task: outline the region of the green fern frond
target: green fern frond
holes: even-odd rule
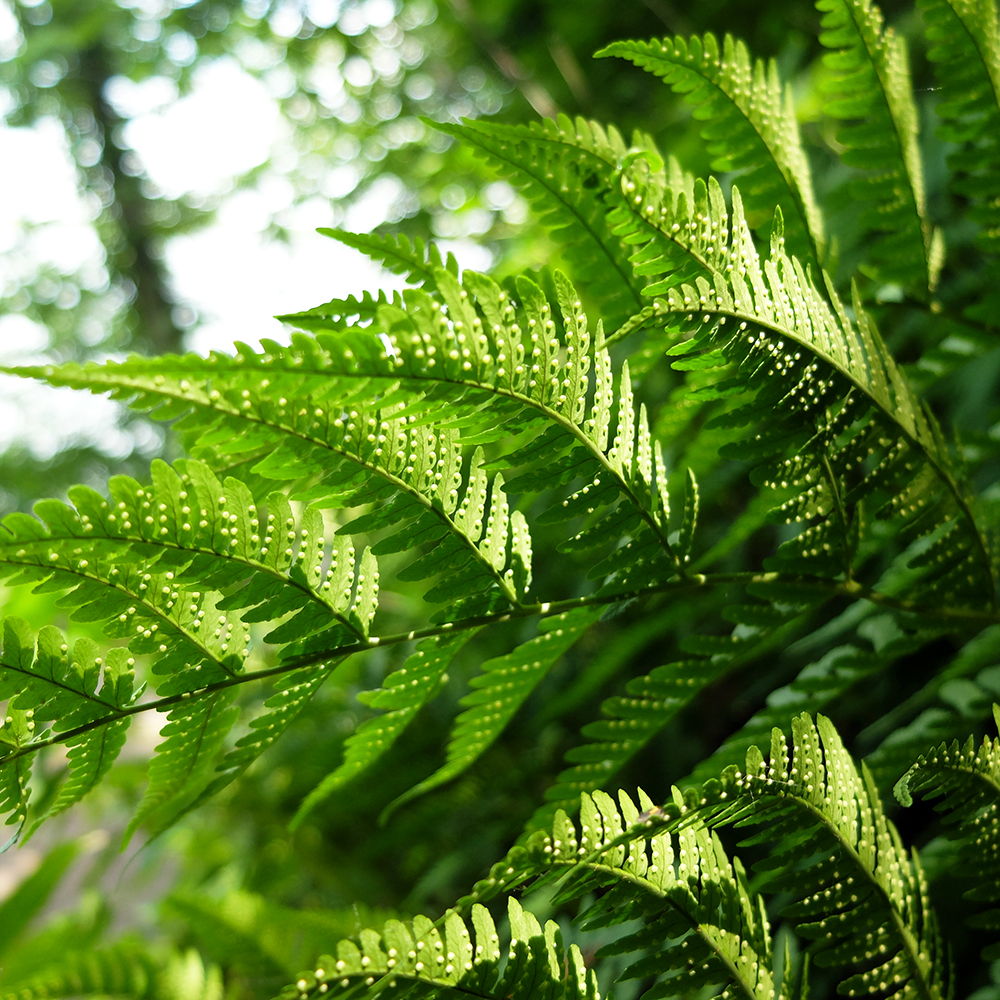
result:
[[[569,765],[545,792],[546,804],[537,809],[526,827],[531,831],[549,825],[557,808],[572,812],[582,793],[592,793],[612,781],[620,769],[668,725],[684,707],[690,704],[707,686],[733,670],[773,653],[803,611],[814,607],[822,597],[810,603],[807,597],[793,603],[782,593],[783,603],[757,603],[725,606],[722,616],[737,627],[730,635],[690,635],[681,641],[681,648],[693,656],[669,662],[627,682],[624,693],[605,699],[601,706],[602,718],[583,727],[582,734],[590,742],[571,748],[564,757]]]
[[[346,741],[344,760],[303,800],[290,824],[292,829],[298,827],[315,807],[360,775],[389,750],[426,702],[437,692],[445,671],[457,652],[475,635],[475,630],[464,633],[430,638],[422,641],[401,668],[389,674],[381,688],[358,697],[373,708],[387,710],[382,714],[364,721]]]
[[[87,638],[76,641],[71,654],[62,635],[52,627],[44,627],[36,638],[25,621],[8,617],[3,624],[3,649],[0,653],[0,700],[8,700],[6,718],[0,728],[0,814],[8,816],[7,823],[23,824],[28,794],[26,782],[37,750],[32,746],[47,735],[38,724],[52,721],[60,734],[79,730],[67,740],[69,776],[47,809],[46,816],[56,815],[83,797],[102,780],[123,747],[129,719],[122,714],[142,691],[134,692],[133,660],[123,648],[110,649],[102,659],[96,644]]]
[[[524,847],[516,847],[460,905],[491,899],[535,879],[537,887],[557,880],[557,901],[599,897],[576,918],[588,930],[641,920],[641,926],[604,946],[601,955],[642,953],[620,978],[656,980],[642,995],[650,1000],[703,989],[706,997],[742,996],[750,1000],[770,1000],[775,994],[770,928],[762,898],[753,899],[739,859],[729,860],[717,836],[696,820],[676,832],[646,833],[651,818],[664,815],[640,789],[638,806],[622,791],[617,802],[603,791],[581,795],[578,827],[560,810],[550,828],[534,833]]]
[[[927,25],[928,57],[934,64],[943,99],[935,108],[943,123],[938,130],[941,138],[959,145],[959,149],[949,157],[949,165],[960,175],[953,183],[954,189],[972,200],[969,216],[981,226],[977,241],[983,249],[994,253],[1000,250],[1000,59],[1000,35],[995,4],[986,0],[920,0],[919,5]]]
[[[143,798],[128,824],[123,839],[123,845],[128,843],[136,829],[147,819],[185,795],[193,797],[202,790],[210,766],[239,715],[238,708],[232,704],[236,694],[235,688],[193,696],[167,714],[168,722],[160,732],[162,738],[149,765],[149,783]]]
[[[908,857],[894,828],[886,818],[872,778],[863,764],[860,775],[829,719],[804,714],[793,721],[791,747],[778,729],[772,733],[769,761],[754,747],[747,755],[744,773],[729,771],[720,784],[689,790],[674,814],[681,814],[707,799],[706,822],[761,826],[751,842],[776,841],[767,861],[757,865],[768,891],[790,891],[796,900],[785,912],[811,944],[816,964],[861,967],[839,984],[840,993],[880,991],[891,997],[917,997],[938,1000],[946,995],[945,956],[927,894],[927,887],[916,857]]]
[[[619,325],[642,305],[642,283],[629,266],[626,254],[607,222],[608,200],[618,187],[617,174],[629,152],[618,131],[578,117],[574,122],[562,114],[557,119],[516,126],[484,121],[467,121],[462,124],[432,123],[433,127],[455,137],[478,154],[520,189],[558,241],[579,287],[586,287],[601,303],[603,314],[609,329]]]
[[[834,118],[849,122],[837,132],[837,141],[847,148],[841,157],[845,164],[865,172],[850,184],[851,197],[869,206],[860,219],[865,231],[881,234],[868,251],[883,279],[910,285],[925,293],[935,287],[944,256],[943,238],[939,230],[932,231],[926,208],[922,165],[918,141],[918,115],[914,103],[905,41],[884,25],[881,11],[868,0],[817,0],[817,8],[823,13],[821,43],[833,51],[823,58],[831,76],[826,85],[829,98],[824,110]]]
[[[757,60],[753,65],[744,43],[726,35],[721,50],[716,37],[708,33],[702,38],[615,42],[596,55],[622,57],[662,79],[695,107],[695,118],[703,122],[701,134],[713,159],[712,170],[738,172],[745,205],[755,227],[769,222],[777,205],[784,213],[791,253],[819,265],[823,262],[824,223],[813,194],[810,170],[802,145],[790,91],[779,81],[776,63]]]
[[[448,743],[446,762],[432,775],[407,791],[387,807],[387,814],[407,802],[455,778],[475,762],[497,738],[524,702],[557,661],[599,617],[599,610],[585,607],[548,618],[539,622],[540,634],[507,654],[484,662],[481,674],[472,679],[471,684],[476,690],[461,700],[465,710],[458,716]]]
[[[294,325],[300,329],[309,330],[319,329],[330,331],[370,323],[382,307],[389,304],[402,306],[402,298],[399,292],[387,293],[383,290],[378,290],[374,296],[366,290],[360,299],[352,295],[342,298],[336,298],[315,307],[299,312],[279,315],[274,317],[280,321]]]
[[[366,406],[365,394],[377,396],[366,380],[340,383],[330,363],[333,356],[350,362],[353,347],[363,351],[387,371],[386,347],[373,336],[344,345],[330,337],[331,356],[312,337],[298,336],[291,350],[272,343],[260,356],[244,346],[237,356],[134,358],[119,364],[48,371],[63,383],[133,399],[136,408],[155,408],[158,418],[187,414],[177,427],[190,430],[196,446],[217,462],[227,456],[251,465],[260,477],[311,486],[298,499],[315,499],[327,506],[357,507],[376,502],[379,509],[337,530],[366,531],[390,527],[393,534],[380,540],[373,552],[390,552],[419,543],[435,543],[434,551],[405,570],[402,579],[420,579],[450,571],[441,600],[452,600],[461,592],[471,615],[520,602],[531,573],[525,563],[531,545],[520,513],[510,513],[499,476],[490,481],[481,471],[481,454],[464,463],[456,431],[428,429],[396,404],[380,399]],[[373,612],[372,606],[357,609],[359,621]]]
[[[564,952],[559,929],[551,920],[543,927],[511,897],[507,904],[511,938],[504,964],[495,923],[485,906],[475,905],[470,912],[475,944],[466,922],[452,909],[437,924],[419,915],[408,923],[390,919],[381,931],[361,930],[357,943],[351,940],[340,941],[334,954],[322,956],[314,969],[302,973],[297,982],[281,991],[281,1000],[323,996],[331,987],[338,987],[338,996],[377,998],[390,991],[392,997],[474,996],[491,1000],[599,1000],[595,977],[585,966],[579,949],[574,945]]]
[[[322,228],[317,231],[361,252],[393,273],[405,276],[408,282],[433,287],[437,272],[444,270],[458,277],[459,272],[458,263],[450,251],[443,259],[437,245],[431,242],[426,243],[419,237],[412,243],[404,233],[398,236],[352,233],[342,229]]]
[[[828,289],[831,305],[814,290],[798,263],[783,254],[780,229],[773,235],[771,257],[761,266],[744,217],[739,193],[734,187],[732,235],[725,271],[713,281],[673,288],[658,303],[668,330],[675,324],[694,333],[689,341],[675,342],[666,353],[683,357],[681,367],[717,371],[716,382],[698,389],[698,399],[736,399],[740,403],[715,418],[710,426],[750,429],[743,439],[724,446],[720,454],[759,466],[755,479],[785,499],[775,509],[774,518],[807,525],[783,550],[780,566],[792,573],[848,576],[859,538],[872,517],[897,519],[905,537],[928,537],[934,542],[913,562],[927,573],[912,595],[918,601],[974,602],[995,594],[992,560],[968,499],[952,472],[950,459],[936,431],[855,294],[853,323],[831,285]]]
[[[915,795],[928,799],[944,798],[934,808],[943,815],[943,822],[952,829],[950,836],[957,841],[957,852],[960,863],[954,874],[975,880],[975,885],[963,895],[972,903],[995,904],[992,909],[979,912],[967,918],[969,925],[997,933],[1000,929],[1000,879],[1000,743],[1000,739],[985,737],[979,747],[970,736],[963,746],[957,740],[950,745],[943,744],[919,758],[896,784],[894,794],[903,806],[911,806]],[[991,944],[983,950],[983,958],[989,960],[1000,958],[1000,944]],[[994,703],[994,719],[1000,727],[1000,709]]]
[[[181,1000],[180,995],[161,992],[161,972],[152,958],[133,941],[109,948],[64,954],[58,964],[49,969],[39,970],[35,975],[9,982],[0,979],[0,1000],[56,1000],[68,996],[93,997],[119,997],[137,1000],[168,997],[172,1000]],[[221,993],[188,993],[183,1000],[221,1000]]]

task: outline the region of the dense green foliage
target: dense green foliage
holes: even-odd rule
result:
[[[15,839],[113,780],[132,720],[156,711],[167,717],[124,834],[168,835],[222,798],[234,815],[275,760],[312,784],[282,807],[293,830],[374,838],[357,894],[396,913],[311,912],[238,890],[215,902],[178,891],[167,906],[199,951],[103,940],[99,927],[57,945],[41,931],[33,962],[15,959],[0,981],[5,998],[77,994],[185,997],[365,995],[595,998],[617,978],[616,996],[775,996],[996,997],[987,970],[1000,953],[1000,740],[986,735],[1000,691],[1000,440],[996,303],[1000,38],[994,4],[933,0],[921,5],[938,103],[927,107],[929,178],[905,42],[867,2],[821,0],[825,115],[840,123],[818,197],[792,91],[729,35],[612,43],[598,55],[622,57],[684,95],[715,174],[696,178],[650,136],[565,116],[526,126],[480,120],[439,126],[525,194],[556,248],[550,267],[528,273],[475,274],[421,239],[327,231],[410,279],[407,292],[344,298],[286,317],[291,339],[204,357],[173,355],[17,369],[16,374],[112,396],[170,425],[187,457],[154,462],[146,481],[114,476],[103,491],[83,486],[2,521],[0,574],[57,598],[70,632],[8,616],[0,656],[0,801]],[[432,896],[438,920],[363,880],[379,870],[454,888],[441,866],[482,875],[481,841],[466,829],[445,846],[446,810],[480,796],[509,817],[496,826],[517,843],[464,898]],[[73,858],[62,846],[5,906],[25,922]],[[362,679],[354,728],[331,743],[328,729]],[[356,850],[337,873],[349,886]],[[45,764],[63,746],[63,771]]]

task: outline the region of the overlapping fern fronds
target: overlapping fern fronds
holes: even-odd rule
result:
[[[345,996],[380,996],[386,993],[394,997],[450,995],[472,995],[499,1000],[599,1000],[595,976],[586,967],[576,944],[564,951],[559,927],[549,920],[544,927],[512,897],[508,902],[510,941],[506,955],[501,950],[496,926],[487,908],[479,904],[472,908],[470,925],[452,910],[436,923],[421,915],[406,923],[391,919],[380,931],[362,930],[357,942],[345,939],[338,943],[336,953],[322,956],[314,969],[303,973],[297,982],[280,993],[282,1000],[322,996],[332,989]]]
[[[599,52],[598,56],[621,56],[662,79],[696,108],[695,117],[702,122],[700,132],[713,159],[712,170],[738,173],[747,212],[755,227],[769,223],[777,206],[785,216],[790,252],[817,267],[824,259],[824,222],[813,195],[810,167],[803,150],[791,94],[779,81],[777,67],[773,59],[766,67],[761,59],[752,64],[745,45],[727,34],[721,46],[713,34],[686,40],[680,38],[641,42],[616,42]]]
[[[831,74],[827,87],[829,99],[823,110],[833,118],[847,122],[838,132],[838,141],[847,149],[840,155],[845,164],[864,172],[849,185],[852,197],[869,206],[860,219],[865,231],[880,234],[867,252],[884,280],[899,282],[924,294],[935,288],[944,259],[943,234],[931,225],[927,211],[922,162],[918,142],[919,122],[914,100],[905,40],[883,24],[882,12],[868,0],[818,0],[817,6],[823,13],[821,42],[832,51],[823,59]]]
[[[975,913],[968,918],[968,924],[996,934],[1000,927],[1000,862],[1000,739],[985,737],[979,747],[970,736],[965,743],[943,744],[918,759],[896,784],[895,795],[904,806],[912,805],[914,795],[929,799],[942,799],[935,806],[957,844],[960,863],[955,873],[975,880],[975,884],[963,894],[972,903],[993,904],[993,908]],[[984,949],[983,957],[989,961],[1000,957],[1000,944],[991,944]],[[1000,726],[1000,709],[994,703],[994,719]]]
[[[578,827],[560,812],[550,830],[536,832],[478,883],[466,902],[485,900],[541,877],[543,883],[562,876],[565,894],[572,899],[610,881],[607,877],[620,868],[632,884],[644,889],[646,880],[683,881],[708,846],[708,831],[721,826],[760,827],[744,844],[768,843],[769,857],[756,866],[755,892],[790,894],[793,902],[782,912],[812,944],[810,950],[818,965],[841,969],[840,993],[880,992],[892,997],[918,996],[931,1000],[946,996],[947,962],[919,863],[903,847],[864,768],[859,772],[829,720],[802,715],[794,720],[790,742],[779,729],[772,733],[769,759],[751,747],[742,772],[731,766],[717,778],[683,793],[676,789],[671,800],[661,806],[642,796],[642,812],[623,794],[620,808],[604,793],[583,796]],[[766,940],[767,922],[747,919],[762,903],[749,900],[738,868],[726,869],[716,854],[712,871],[720,885],[708,897],[716,912],[727,912],[724,900],[743,897],[744,931],[727,925],[721,937],[739,960],[729,967],[730,982],[748,996],[758,996],[734,975],[735,969],[751,972],[762,985],[764,948],[745,940],[751,927]],[[682,930],[674,923],[660,931],[641,893],[624,889],[606,894],[593,909],[615,924],[629,912],[642,917],[651,933],[640,931],[621,945],[653,949],[637,968],[642,976],[684,966],[658,963],[657,952],[668,954]],[[675,830],[684,849],[678,866],[668,851]],[[699,950],[701,982],[718,968]],[[687,922],[696,932],[714,923],[704,913]]]

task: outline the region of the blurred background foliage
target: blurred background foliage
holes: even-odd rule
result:
[[[0,0],[0,144],[29,128],[57,133],[79,187],[76,236],[87,252],[59,254],[63,220],[17,212],[18,190],[4,191],[10,210],[0,273],[0,348],[6,357],[41,352],[60,360],[200,349],[204,315],[181,295],[168,263],[172,243],[218,224],[227,211],[254,211],[268,240],[289,242],[318,226],[382,227],[440,241],[466,263],[507,271],[554,262],[555,248],[514,190],[424,121],[488,116],[519,123],[562,112],[644,130],[697,175],[709,172],[709,158],[683,101],[643,72],[591,54],[614,39],[713,31],[743,37],[754,55],[774,58],[796,92],[819,197],[847,235],[840,248],[841,274],[851,271],[850,202],[841,195],[833,126],[820,115],[819,16],[808,0],[699,0],[437,0],[41,0]],[[118,994],[182,999],[270,997],[334,939],[393,913],[438,913],[471,885],[520,833],[600,699],[618,689],[622,677],[663,661],[696,622],[685,604],[676,602],[625,649],[611,621],[572,651],[484,758],[459,780],[379,821],[387,803],[424,777],[476,663],[511,643],[501,628],[485,637],[372,776],[322,804],[293,835],[287,825],[302,799],[337,763],[344,740],[368,713],[355,697],[401,663],[398,651],[382,650],[341,667],[296,725],[242,780],[159,839],[124,857],[118,851],[121,829],[139,797],[157,722],[133,726],[131,740],[147,744],[105,789],[0,862],[0,996],[48,976],[53,997],[69,990],[58,976],[78,975],[77,985],[115,980]],[[256,160],[205,188],[196,179],[164,189],[133,146],[203,82],[208,71],[256,79],[277,111],[276,139]],[[117,472],[144,477],[152,456],[175,453],[162,427],[108,405],[90,433],[53,432],[36,419],[0,453],[0,514],[64,492],[74,481],[100,485]],[[933,325],[918,309],[893,347],[904,360],[924,358],[911,371],[973,446],[996,419],[997,352],[976,351],[977,370],[958,366],[943,345],[956,331],[967,340],[987,335],[985,327],[946,316]],[[750,672],[713,689],[632,764],[620,782],[661,796],[756,708]],[[935,96],[910,5],[883,4],[888,19],[912,39],[915,85],[927,113]],[[48,596],[3,591],[4,611],[81,634]],[[944,144],[925,131],[931,204],[943,199]],[[813,653],[792,643],[776,656],[775,675],[792,677]],[[188,148],[173,151],[199,176],[198,142],[188,136]],[[909,308],[888,289],[869,288],[885,310]],[[714,485],[722,511],[743,501]],[[246,693],[250,713],[268,692]],[[48,395],[37,412],[60,413]],[[53,750],[48,773],[64,766]],[[952,248],[969,236],[947,233]],[[75,967],[66,951],[89,957]],[[656,393],[655,373],[642,391]],[[254,145],[251,132],[232,141]]]

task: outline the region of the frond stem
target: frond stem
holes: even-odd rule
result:
[[[771,572],[737,572],[725,574],[693,574],[685,580],[668,582],[625,593],[598,595],[520,606],[507,611],[474,617],[352,643],[331,649],[318,651],[262,670],[236,675],[195,690],[129,706],[96,720],[14,749],[0,760],[12,760],[45,747],[64,743],[73,738],[117,720],[148,711],[162,711],[189,699],[240,685],[283,675],[301,669],[327,663],[377,647],[396,645],[532,616],[546,617],[588,606],[605,605],[666,593],[682,593],[693,589],[731,584],[776,583],[817,590],[828,595],[867,600],[893,609],[966,625],[1000,624],[1000,612],[958,608],[922,606],[873,591],[854,581],[841,581]]]

